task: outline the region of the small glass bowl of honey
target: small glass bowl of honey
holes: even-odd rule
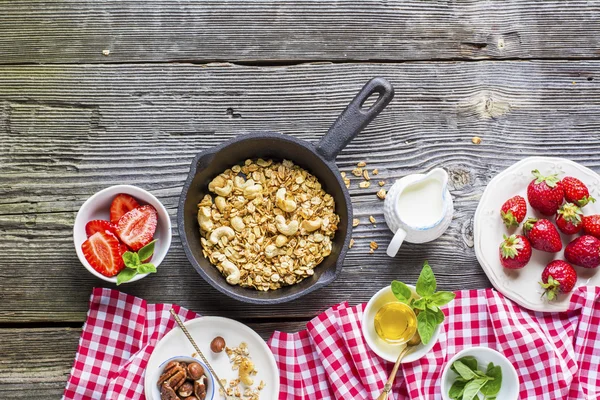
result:
[[[378,336],[387,343],[398,345],[404,344],[410,341],[417,331],[417,316],[409,305],[397,301],[384,304],[377,312],[374,319],[375,330]]]

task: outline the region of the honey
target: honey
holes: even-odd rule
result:
[[[382,306],[376,313],[374,321],[376,332],[381,339],[391,344],[402,344],[406,343],[413,337],[417,330],[417,321],[416,316],[411,307],[403,303],[397,302],[391,302]]]

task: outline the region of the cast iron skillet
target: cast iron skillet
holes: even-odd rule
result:
[[[368,82],[351,102],[330,128],[327,134],[316,144],[278,133],[263,132],[241,135],[217,146],[201,152],[192,161],[189,175],[183,187],[179,203],[177,220],[180,237],[187,257],[199,274],[216,289],[240,301],[257,304],[276,304],[286,302],[300,297],[332,282],[340,273],[351,236],[352,218],[352,207],[350,197],[335,163],[335,158],[342,149],[386,107],[394,96],[394,89],[387,80],[377,77]],[[335,201],[335,211],[340,217],[338,229],[332,242],[332,251],[315,270],[314,275],[297,284],[266,292],[229,285],[221,274],[202,254],[199,227],[197,220],[197,205],[206,194],[211,194],[207,188],[209,182],[220,173],[236,164],[242,163],[247,159],[255,159],[259,158],[288,159],[316,176],[326,192],[332,195]],[[364,102],[374,93],[380,94],[378,98],[370,108],[363,108]]]

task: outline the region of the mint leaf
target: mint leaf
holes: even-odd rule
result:
[[[440,310],[438,306],[435,305],[430,303],[428,297],[427,308],[435,313],[436,313]]]
[[[436,317],[436,321],[438,325],[444,322],[445,316],[442,310],[438,309],[438,311],[434,313],[435,317]]]
[[[125,268],[117,275],[117,285],[119,285],[130,280],[138,274],[137,269]]]
[[[461,358],[456,361],[459,361],[465,365],[473,371],[477,370],[478,368],[478,362],[476,358],[472,356],[465,356]],[[451,370],[457,374],[459,373],[455,370],[454,363],[450,366]]]
[[[426,299],[424,298],[420,298],[416,300],[412,303],[412,305],[413,307],[420,310],[424,310],[426,307]]]
[[[157,270],[154,264],[150,263],[145,263],[147,264],[142,264],[138,266],[137,271],[139,274],[154,273],[157,271]]]
[[[456,360],[452,365],[457,373],[464,379],[469,380],[476,378],[476,375],[471,368],[466,365],[460,361]]]
[[[402,282],[394,280],[391,284],[391,288],[396,298],[400,301],[405,303],[410,300],[412,296],[412,292],[408,286]]]
[[[138,251],[139,260],[144,261],[148,259],[153,255],[155,247],[155,242],[158,240],[153,240]]]
[[[466,384],[463,395],[463,400],[472,400],[475,398],[479,398],[477,394],[480,390],[488,381],[487,379],[483,378],[478,378],[473,380],[472,380]]]
[[[140,263],[140,259],[137,253],[129,251],[126,251],[122,256],[122,258],[127,268],[131,268],[135,269]]]
[[[419,334],[421,338],[422,343],[425,345],[429,343],[437,326],[436,317],[433,312],[427,309],[421,311],[417,316],[417,329]]]
[[[487,398],[494,397],[500,392],[502,381],[502,371],[500,366],[496,366],[490,362],[487,367],[486,374],[490,379],[481,389],[481,393],[485,395]]]
[[[435,277],[430,266],[426,260],[424,265],[416,284],[416,291],[419,295],[423,297],[430,296],[435,292],[436,288],[436,282]]]
[[[455,293],[444,291],[440,291],[431,295],[430,298],[431,303],[439,307],[443,306],[447,304],[455,298]]]
[[[449,395],[450,399],[457,399],[462,398],[462,394],[463,394],[466,383],[465,381],[458,381],[458,380],[454,382],[449,390]]]

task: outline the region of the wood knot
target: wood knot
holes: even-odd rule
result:
[[[462,169],[448,169],[449,177],[449,181],[454,189],[461,189],[467,185],[471,183],[471,177],[469,171]]]
[[[226,113],[230,119],[237,119],[242,117],[240,113],[235,113],[233,108],[227,108]]]
[[[461,237],[463,241],[466,245],[467,247],[472,248],[474,245],[473,222],[473,218],[469,218],[469,219],[463,222],[461,228]]]

